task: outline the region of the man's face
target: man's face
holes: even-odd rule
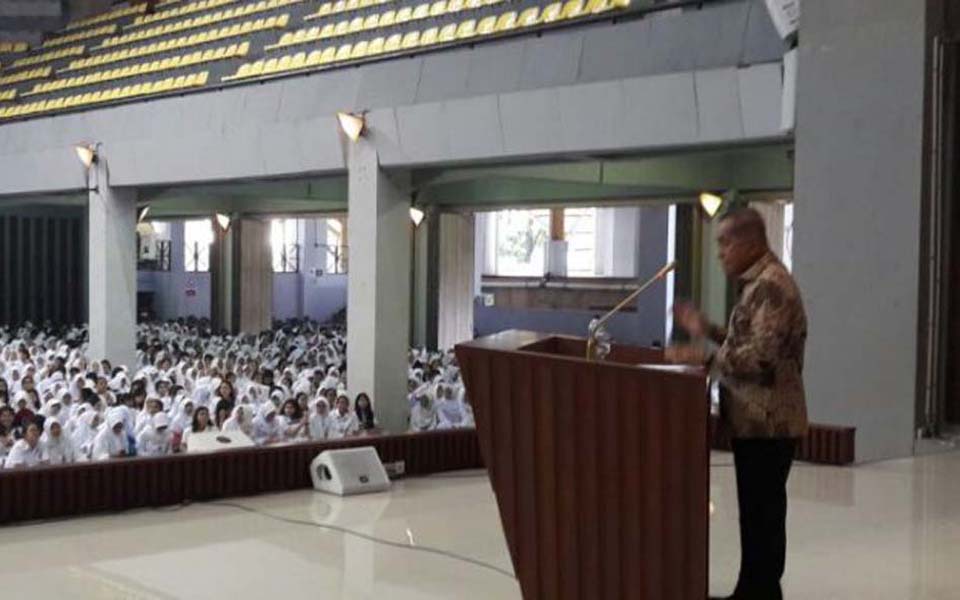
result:
[[[34,424],[30,424],[24,434],[24,438],[27,442],[30,448],[36,447],[38,441],[40,436],[39,428]]]
[[[741,235],[737,235],[732,220],[726,220],[719,224],[717,235],[718,257],[724,271],[728,277],[737,277],[750,267],[755,257],[756,251],[755,245]]]

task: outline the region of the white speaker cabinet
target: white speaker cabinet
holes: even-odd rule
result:
[[[354,448],[322,451],[311,463],[310,468],[311,479],[316,490],[341,496],[345,496],[389,490],[390,483],[385,470],[376,451],[373,447]]]

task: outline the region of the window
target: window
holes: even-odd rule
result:
[[[601,275],[597,269],[596,251],[597,243],[597,208],[566,208],[564,212],[564,236],[567,243],[567,275],[571,277],[591,277]]]
[[[277,273],[295,273],[299,271],[300,246],[299,242],[300,238],[299,233],[301,221],[297,219],[273,219],[271,225],[270,238],[271,242],[273,271]]]
[[[170,256],[169,223],[158,221],[148,221],[138,224],[137,228],[138,250],[138,270],[153,271],[171,271]]]
[[[784,204],[784,230],[783,237],[782,260],[788,270],[792,271],[793,224],[794,222],[794,205],[791,201]]]
[[[487,220],[488,226],[487,238],[488,242],[485,268],[486,274],[505,276],[542,276],[545,271],[546,252],[549,238],[550,212],[547,208],[534,210],[509,210],[490,213]]]
[[[324,219],[326,237],[325,254],[325,272],[328,274],[343,274],[347,273],[347,248],[344,242],[344,221],[339,219]]]
[[[184,271],[189,272],[210,272],[210,246],[214,240],[214,233],[210,219],[184,221]]]

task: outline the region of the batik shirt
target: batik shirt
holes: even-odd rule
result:
[[[732,312],[727,329],[713,328],[710,335],[720,346],[709,362],[711,370],[721,378],[721,417],[733,436],[743,438],[798,438],[806,434],[808,425],[802,376],[807,328],[806,317],[799,289],[788,271],[772,253],[767,253],[738,278],[739,299]]]

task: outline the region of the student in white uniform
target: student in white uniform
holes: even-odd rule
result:
[[[128,454],[127,441],[124,424],[124,413],[115,409],[107,410],[106,425],[97,434],[93,442],[92,459],[99,461],[123,457]]]
[[[209,431],[213,431],[215,428],[210,419],[210,413],[208,408],[204,406],[199,406],[194,412],[191,427],[184,431],[181,442],[181,451],[188,451],[189,440],[192,435]]]
[[[76,424],[71,438],[75,449],[76,449],[78,461],[85,461],[91,459],[95,440],[101,423],[101,418],[99,413],[91,407],[77,417]]]
[[[23,438],[19,440],[12,446],[5,460],[4,466],[6,469],[25,468],[34,467],[41,464],[42,458],[41,450],[39,442],[40,434],[39,427],[34,421],[25,426]]]
[[[437,389],[438,401],[436,405],[436,410],[438,421],[436,429],[451,429],[464,427],[466,418],[464,408],[459,398],[455,397],[455,390],[454,386],[445,384],[438,384]]]
[[[137,439],[138,455],[146,457],[166,456],[173,453],[173,436],[169,426],[170,420],[166,413],[159,412],[152,416],[150,425],[142,430]]]
[[[47,464],[54,465],[68,464],[76,462],[77,454],[72,441],[66,433],[57,417],[48,417],[44,423],[44,432],[40,439],[42,461]]]
[[[305,429],[307,425],[297,401],[293,399],[287,399],[282,406],[281,414],[279,418],[282,428],[284,441],[293,442],[303,437]]]
[[[308,436],[311,441],[321,441],[329,438],[330,426],[330,419],[329,408],[326,398],[320,397],[314,402],[308,423]]]
[[[226,432],[235,431],[239,431],[251,437],[252,432],[252,408],[248,405],[241,404],[234,407],[230,416],[223,424],[220,430]]]
[[[281,424],[277,416],[277,410],[271,401],[266,401],[260,408],[258,414],[254,419],[252,425],[253,435],[255,443],[259,446],[274,444],[283,441],[283,433]]]
[[[330,420],[329,439],[339,439],[349,437],[356,435],[359,430],[359,423],[355,413],[350,410],[350,400],[346,393],[338,394],[336,410],[331,415]]]
[[[425,391],[420,391],[416,398],[416,403],[411,410],[410,419],[410,432],[421,432],[436,429],[438,422],[437,412],[430,394]]]

